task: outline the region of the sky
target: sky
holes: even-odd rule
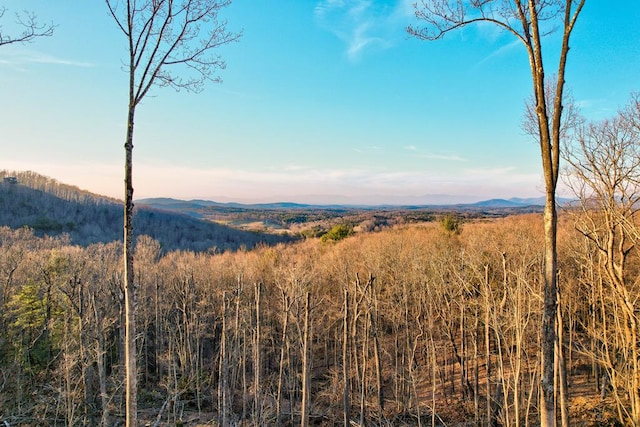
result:
[[[218,49],[227,67],[217,72],[223,83],[208,83],[201,93],[176,92],[170,88],[154,88],[137,108],[134,141],[134,199],[161,197],[223,201],[381,204],[473,202],[492,198],[539,197],[544,193],[539,145],[522,130],[523,110],[533,88],[525,48],[511,36],[490,25],[469,26],[432,43],[407,36],[406,25],[419,25],[410,0],[237,0],[220,13],[230,31],[243,33],[239,41]],[[102,195],[123,199],[123,173],[128,87],[124,66],[128,44],[101,0],[0,0],[7,11],[0,21],[0,32],[15,33],[15,12],[33,10],[41,21],[56,24],[54,35],[29,44],[0,46],[0,170],[30,170]],[[587,120],[610,118],[640,87],[640,1],[587,0],[572,37],[566,77],[567,86]],[[561,33],[545,37],[547,75],[554,74]]]

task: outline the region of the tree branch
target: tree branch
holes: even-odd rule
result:
[[[40,37],[48,37],[52,35],[56,26],[52,23],[48,24],[39,24],[35,13],[27,11],[24,11],[22,14],[16,13],[16,23],[24,29],[19,35],[10,35],[2,31],[2,27],[0,25],[0,46],[21,43],[29,43]],[[0,6],[0,19],[2,19],[7,10],[6,8]]]

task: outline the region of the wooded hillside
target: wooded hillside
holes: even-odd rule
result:
[[[32,172],[16,172],[0,171],[0,224],[12,228],[29,227],[39,236],[68,234],[71,243],[85,246],[94,243],[106,243],[122,239],[123,209],[121,201],[97,195]],[[246,232],[188,216],[147,208],[140,208],[135,211],[136,235],[148,235],[157,240],[165,251],[178,250],[213,251],[236,250],[242,246],[251,248],[260,243],[270,244],[293,240],[285,235],[278,236],[256,232]],[[17,183],[3,182],[5,177],[16,177]]]
[[[298,243],[216,254],[175,251],[163,253],[158,242],[146,236],[139,239],[136,252],[140,378],[139,406],[150,425],[298,425],[305,415],[314,425],[345,425],[345,418],[361,425],[537,425],[543,248],[540,214],[466,223],[449,231],[440,223],[395,226],[375,233],[358,233],[335,242],[310,239]],[[27,229],[0,228],[0,419],[12,425],[112,425],[123,416],[123,310],[120,242],[99,243],[80,248],[61,238],[39,238]],[[557,367],[567,373],[568,407],[572,425],[616,425],[627,422],[634,374],[632,351],[622,294],[637,295],[637,251],[633,247],[626,255],[624,290],[611,284],[602,259],[586,237],[575,231],[576,213],[564,213],[560,222],[560,343],[565,362]]]

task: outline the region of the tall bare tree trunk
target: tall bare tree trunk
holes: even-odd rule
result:
[[[127,136],[125,147],[125,192],[124,215],[124,282],[125,316],[125,346],[126,406],[126,427],[137,427],[137,381],[136,336],[136,303],[133,262],[133,226],[132,222],[133,214],[132,160],[135,107],[133,103],[134,77],[132,72],[131,76],[130,89],[131,94],[128,117]]]
[[[105,0],[108,10],[127,40],[128,52],[127,64],[129,77],[128,115],[125,146],[124,209],[124,277],[125,325],[126,427],[137,427],[137,398],[136,324],[136,302],[133,261],[133,209],[132,158],[135,109],[153,85],[170,86],[176,89],[195,90],[207,80],[212,80],[211,71],[225,65],[217,55],[208,56],[218,47],[238,39],[239,35],[226,32],[226,21],[218,24],[217,15],[219,9],[226,7],[225,3],[187,0],[179,7],[173,7],[173,2],[163,2],[148,0],[135,2],[114,0]],[[171,73],[171,68],[185,64],[194,74],[189,78],[183,79]],[[201,24],[213,23],[215,32],[201,31]],[[191,49],[192,43],[201,44],[197,51]]]

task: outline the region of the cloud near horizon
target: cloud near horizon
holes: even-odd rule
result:
[[[468,199],[470,194],[478,200],[500,197],[528,197],[540,195],[541,177],[536,173],[521,173],[514,167],[456,169],[447,174],[427,171],[405,171],[357,168],[349,169],[315,168],[302,165],[291,165],[280,168],[257,170],[221,168],[200,169],[164,164],[151,164],[137,163],[134,167],[134,198],[169,197],[184,199],[222,199],[238,201],[293,201],[317,203],[318,194],[338,199],[351,198],[363,202],[380,203],[385,200],[393,201],[402,198],[419,202],[420,197],[431,194],[446,195]],[[32,170],[67,184],[74,185],[95,193],[121,199],[123,193],[121,164],[78,164],[71,168],[52,164],[32,164],[26,165],[10,161],[0,165],[0,169],[15,170]],[[83,176],[82,182],[73,181],[76,176]]]
[[[459,162],[465,162],[468,160],[465,158],[461,157],[457,155],[433,154],[421,154],[417,156],[417,157],[434,160],[443,160]]]
[[[520,174],[513,168],[483,169],[471,169],[444,175],[440,173],[425,171],[399,171],[364,169],[322,169],[297,165],[276,170],[239,170],[223,168],[197,169],[159,165],[137,164],[136,169],[137,197],[151,197],[162,196],[184,198],[210,198],[223,196],[229,199],[271,201],[280,201],[284,198],[297,201],[314,202],[313,195],[322,194],[340,197],[362,197],[374,194],[379,197],[420,196],[425,194],[476,195],[480,198],[491,198],[501,196],[528,196],[535,194],[540,182],[539,174]],[[119,186],[121,179],[118,175],[113,182]]]

